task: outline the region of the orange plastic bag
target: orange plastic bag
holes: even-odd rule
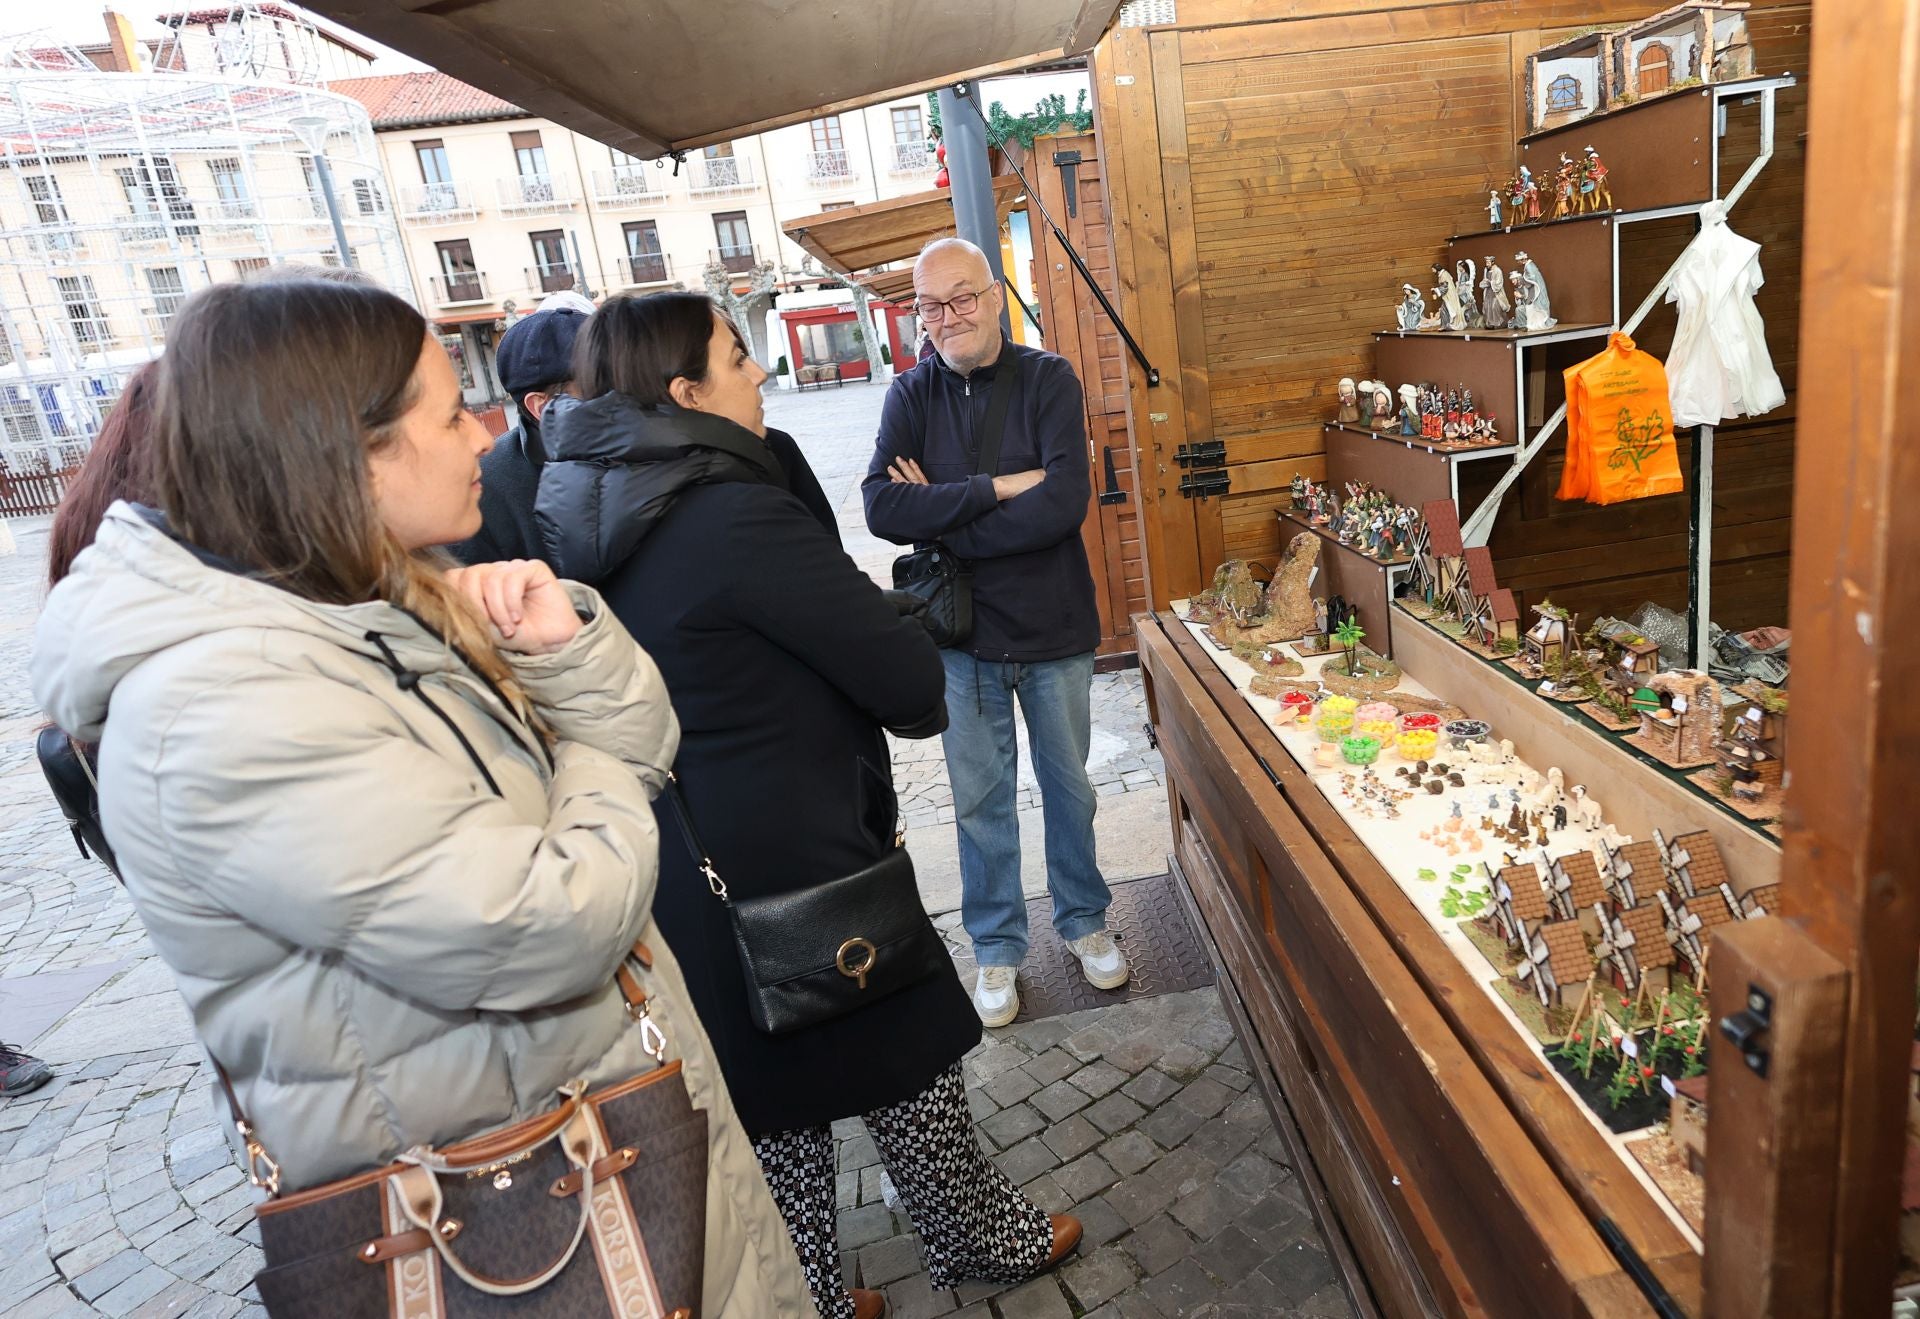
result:
[[[1678,492],[1684,488],[1672,428],[1667,379],[1660,361],[1636,349],[1630,336],[1617,332],[1610,336],[1606,351],[1564,372],[1568,401],[1568,454],[1557,496],[1562,499],[1582,498],[1593,504],[1608,504]]]

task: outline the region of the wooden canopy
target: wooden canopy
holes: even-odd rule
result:
[[[828,268],[848,275],[897,261],[911,261],[928,242],[955,234],[955,218],[950,193],[944,188],[922,192],[784,221],[783,231]],[[1003,174],[993,179],[997,221],[1002,223],[1022,194],[1018,177]]]
[[[862,277],[861,282],[876,296],[890,302],[906,302],[912,298],[912,271],[909,266],[877,272]]]
[[[548,0],[471,0],[430,4],[417,0],[316,0],[314,11],[541,116],[634,155],[652,157],[800,122],[973,78],[1011,73],[1085,54],[1113,21],[1120,0],[975,0],[962,6],[934,6],[885,0],[850,6],[831,0],[722,0],[716,3],[665,5],[616,0],[595,4],[555,4]]]

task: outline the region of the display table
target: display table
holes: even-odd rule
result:
[[[1139,619],[1142,665],[1173,799],[1174,861],[1219,952],[1226,991],[1272,1081],[1342,1240],[1384,1314],[1619,1315],[1655,1313],[1607,1238],[1612,1231],[1688,1312],[1698,1306],[1699,1240],[1621,1141],[1574,1092],[1494,983],[1500,976],[1445,902],[1452,869],[1519,851],[1476,828],[1493,794],[1504,802],[1529,765],[1540,771],[1597,736],[1567,719],[1523,724],[1514,709],[1526,693],[1491,688],[1486,709],[1439,689],[1519,746],[1513,763],[1468,763],[1443,797],[1416,792],[1397,803],[1397,820],[1352,794],[1357,770],[1319,765],[1313,729],[1275,723],[1279,703],[1247,692],[1254,671],[1172,612]],[[1699,798],[1645,767],[1627,766],[1596,795],[1619,798],[1624,812],[1662,818]],[[1447,855],[1432,841],[1458,805],[1481,835],[1481,848]],[[1550,855],[1578,852],[1594,834],[1572,821],[1550,836]],[[1447,683],[1423,684],[1417,662],[1399,690],[1428,695]],[[1373,766],[1378,781],[1396,782],[1390,757]],[[1675,813],[1671,830],[1692,829],[1691,819]],[[1304,659],[1309,682],[1325,660]]]

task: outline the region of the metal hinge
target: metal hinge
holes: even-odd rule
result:
[[[1200,469],[1224,468],[1226,461],[1225,441],[1215,440],[1177,446],[1174,460],[1178,466]]]

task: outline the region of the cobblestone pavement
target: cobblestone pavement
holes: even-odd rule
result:
[[[58,1074],[42,1091],[0,1106],[0,1311],[15,1319],[92,1315],[218,1319],[264,1315],[250,1281],[262,1262],[251,1220],[252,1195],[230,1154],[184,1006],[114,879],[78,853],[39,776],[30,745],[40,721],[25,681],[32,623],[40,605],[47,519],[13,521],[20,552],[0,560],[0,1037],[47,1057]],[[1120,1005],[1000,1031],[969,1060],[970,1096],[998,1161],[1052,1211],[1075,1207],[1089,1225],[1081,1257],[1057,1273],[1015,1289],[930,1293],[907,1222],[885,1209],[871,1142],[850,1123],[840,1151],[843,1246],[852,1275],[887,1288],[902,1319],[946,1313],[1014,1319],[1346,1314],[1339,1292],[1212,990]],[[858,488],[882,391],[874,385],[769,401],[772,424],[794,428],[841,511],[850,550],[885,563],[893,547],[860,544]],[[1161,787],[1160,763],[1138,730],[1145,719],[1136,673],[1096,679],[1094,781],[1103,794]],[[899,775],[910,823],[952,818],[938,742],[899,745]]]

